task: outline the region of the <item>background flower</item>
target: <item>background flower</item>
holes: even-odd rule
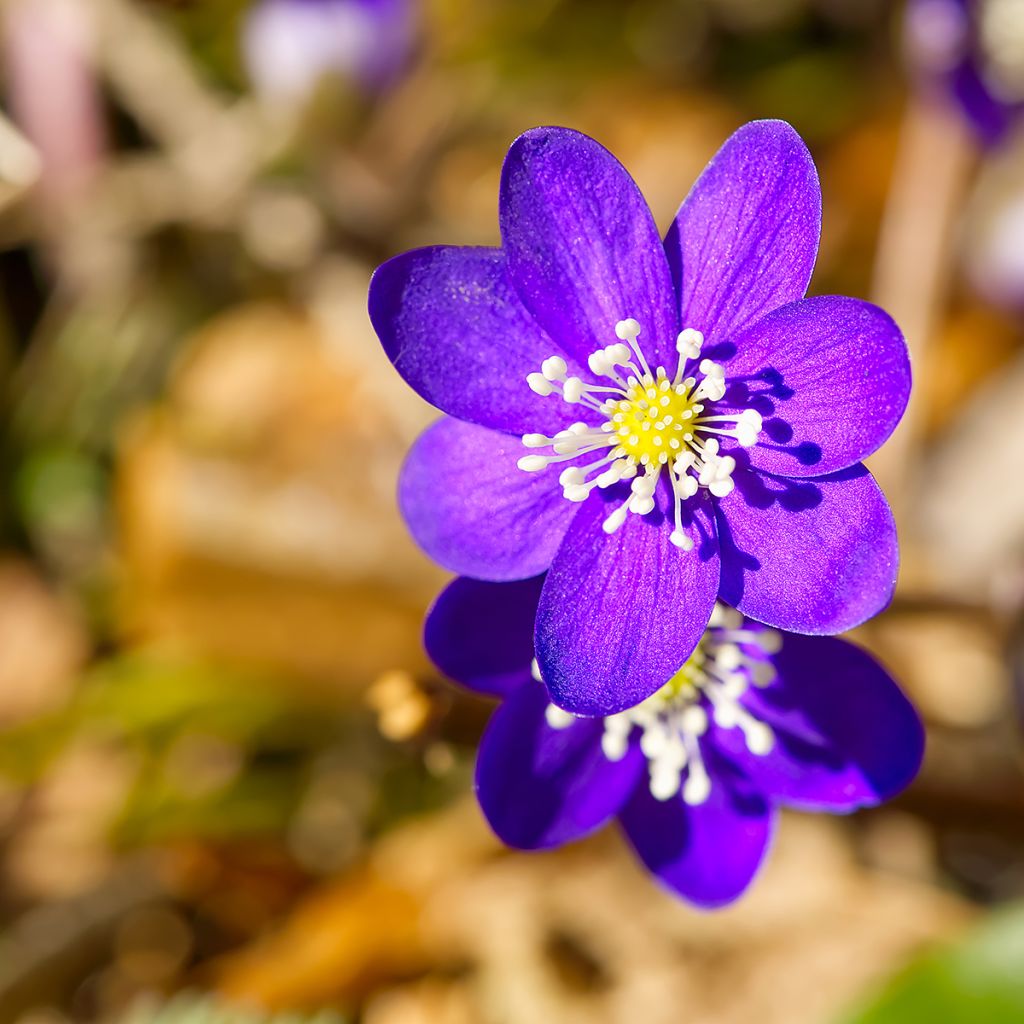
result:
[[[585,836],[616,816],[640,858],[663,885],[698,906],[715,907],[732,901],[748,887],[768,851],[778,805],[838,814],[881,803],[907,786],[919,769],[925,736],[915,711],[882,667],[860,649],[840,639],[777,634],[721,606],[703,640],[699,660],[676,675],[665,691],[627,714],[607,718],[573,718],[553,706],[530,670],[532,617],[542,588],[540,579],[497,585],[460,577],[441,594],[428,616],[424,634],[428,651],[444,673],[473,690],[502,700],[481,741],[475,781],[481,808],[497,835],[510,845],[528,849],[552,847]],[[674,758],[673,743],[687,759],[681,767]]]
[[[663,245],[645,201],[623,166],[592,139],[567,129],[535,129],[513,143],[503,169],[499,204],[503,249],[427,248],[397,256],[377,270],[370,287],[370,316],[389,356],[410,385],[451,416],[430,427],[411,450],[400,485],[401,508],[415,538],[442,566],[476,577],[505,582],[550,569],[537,613],[537,650],[545,680],[559,706],[584,714],[609,713],[636,704],[662,685],[699,642],[717,595],[760,622],[807,633],[837,632],[862,622],[889,603],[896,576],[897,554],[893,521],[881,492],[859,460],[876,450],[899,421],[910,390],[909,364],[900,331],[883,311],[863,301],[829,295],[802,300],[817,254],[821,201],[814,163],[794,129],[780,121],[746,124],[724,145],[682,204]],[[694,438],[679,456],[664,454],[684,422]],[[639,393],[613,367],[646,383]],[[554,456],[525,454],[550,443]]]
[[[260,0],[249,13],[244,34],[245,54],[250,76],[260,92],[282,101],[302,101],[324,75],[333,74],[350,79],[366,90],[377,91],[393,83],[408,66],[417,37],[418,0]]]
[[[905,39],[910,65],[926,86],[945,90],[957,105],[981,142],[989,146],[1000,142],[1024,108],[1024,13],[1016,0],[909,0],[906,10]]]

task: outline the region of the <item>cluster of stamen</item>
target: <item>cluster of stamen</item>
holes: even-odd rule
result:
[[[717,435],[735,439],[744,448],[755,445],[762,427],[762,417],[752,408],[736,414],[711,415],[707,406],[724,398],[726,385],[723,367],[708,358],[699,361],[695,374],[683,377],[688,364],[698,360],[704,340],[701,332],[686,328],[677,337],[678,364],[672,379],[661,365],[652,371],[637,340],[641,328],[635,319],[620,320],[615,329],[619,342],[592,353],[587,362],[591,373],[611,383],[590,383],[577,376],[567,376],[567,363],[557,355],[544,360],[540,371],[528,375],[527,382],[533,391],[543,396],[559,394],[566,403],[581,405],[604,417],[599,426],[578,422],[550,437],[543,434],[526,434],[522,441],[528,449],[551,448],[551,454],[530,454],[518,460],[519,469],[533,473],[556,463],[572,463],[559,476],[565,498],[583,502],[594,488],[605,488],[630,480],[630,495],[604,521],[605,532],[612,533],[624,523],[629,511],[642,516],[654,510],[656,486],[664,470],[672,489],[674,505],[673,544],[688,551],[694,543],[683,529],[681,504],[703,487],[719,498],[733,491],[734,457],[721,454]],[[590,454],[599,456],[583,466],[576,461]]]
[[[639,730],[640,749],[648,761],[650,793],[661,802],[680,794],[688,805],[695,806],[707,801],[712,785],[701,751],[701,741],[712,722],[721,729],[740,729],[747,749],[754,755],[767,755],[774,746],[774,735],[770,727],[751,713],[741,700],[750,686],[766,687],[777,677],[770,656],[781,650],[782,636],[774,630],[746,626],[742,616],[731,608],[717,604],[703,638],[695,652],[666,685],[636,707],[604,719],[602,751],[611,762],[624,759],[635,730]],[[552,728],[559,729],[572,725],[577,718],[550,703],[545,717]]]

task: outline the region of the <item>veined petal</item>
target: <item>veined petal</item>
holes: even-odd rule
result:
[[[713,519],[703,501],[684,508],[684,529],[694,541],[694,549],[685,553],[670,543],[671,526],[659,508],[646,517],[630,514],[623,526],[609,536],[601,528],[613,505],[591,496],[580,508],[545,581],[537,617],[536,648],[542,675],[555,704],[577,714],[609,715],[639,703],[669,680],[692,653],[706,628],[717,594],[719,574],[718,555]]]
[[[839,296],[822,296],[795,301],[767,315],[734,337],[735,356],[723,359],[730,386],[721,405],[755,409],[763,416],[764,428],[758,443],[748,450],[750,464],[756,469],[787,476],[819,476],[847,468],[874,452],[889,436],[905,410],[912,382],[907,348],[897,325],[883,310],[867,302]]]
[[[580,838],[598,828],[618,812],[636,785],[644,762],[634,744],[621,761],[609,761],[600,749],[603,724],[600,719],[580,719],[563,728],[553,729],[546,720],[548,698],[541,684],[532,682],[512,692],[492,716],[481,742],[476,771],[476,793],[485,816],[497,835],[509,846],[526,849],[549,848]]]
[[[485,695],[502,696],[530,680],[534,626],[543,577],[508,583],[492,583],[461,577],[450,583],[438,597],[428,613],[424,628],[424,644],[428,654],[440,670],[451,679]]]
[[[500,194],[500,226],[510,277],[525,306],[551,337],[583,363],[596,348],[616,343],[615,324],[630,317],[642,326],[641,343],[652,364],[674,365],[677,324],[676,300],[667,262],[654,220],[636,184],[614,156],[588,136],[565,128],[537,128],[524,133],[512,144],[503,167]]]
[[[772,658],[779,676],[769,687],[749,689],[743,701],[753,714],[772,728],[775,738],[773,749],[763,756],[749,753],[738,730],[717,730],[716,742],[769,797],[799,809],[843,813],[882,802],[904,789],[919,771],[924,749],[924,730],[915,709],[886,671],[871,657],[855,645],[833,637],[810,637],[785,634],[780,652]]]
[[[479,579],[498,581],[527,579],[548,568],[577,507],[562,498],[555,474],[522,472],[516,465],[524,450],[518,438],[446,417],[429,427],[411,447],[399,480],[399,505],[412,535],[428,555],[449,570]]]
[[[730,137],[709,164],[683,202],[664,244],[679,296],[681,326],[701,330],[711,346],[732,339],[735,334],[771,310],[804,296],[814,267],[821,227],[821,195],[816,169],[802,138],[784,121],[766,120],[747,123]]]
[[[620,816],[626,835],[644,864],[664,887],[700,908],[711,909],[733,902],[749,887],[766,857],[773,833],[776,811],[746,780],[719,759],[708,759],[714,780],[705,803],[690,807],[679,797],[664,801],[656,800],[645,785],[638,786]]]
[[[866,468],[861,464],[828,476],[802,480],[773,477],[747,469],[734,472],[735,491],[717,503],[716,512],[721,549],[721,599],[757,621],[782,629],[804,633],[838,633],[854,627],[882,610],[891,600],[898,569],[898,551],[893,517],[882,493]]]
[[[504,257],[500,249],[439,246],[408,251],[382,264],[372,276],[369,295],[369,315],[385,350],[398,372],[424,399],[452,416],[488,427],[519,434],[536,431],[555,433],[573,419],[560,399],[544,399],[531,390],[525,380],[549,356],[560,354],[567,360],[570,375],[582,372],[536,323],[519,300],[508,278]]]

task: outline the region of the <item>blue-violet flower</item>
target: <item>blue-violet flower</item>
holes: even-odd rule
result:
[[[422,396],[449,414],[417,440],[403,470],[398,500],[418,544],[444,567],[473,578],[509,582],[547,572],[536,619],[536,649],[542,675],[556,705],[578,714],[607,715],[634,706],[662,687],[699,644],[718,598],[768,626],[808,633],[838,633],[876,614],[891,598],[898,561],[894,523],[882,493],[860,461],[889,436],[907,403],[911,377],[905,344],[894,322],[874,305],[843,296],[804,298],[820,235],[821,195],[813,161],[798,134],[782,121],[750,122],[731,137],[694,185],[662,243],[645,200],[623,166],[593,139],[564,128],[537,128],[517,138],[505,159],[500,188],[501,248],[430,247],[406,253],[378,267],[369,290],[370,317],[395,368]]]
[[[914,709],[882,667],[858,647],[837,638],[800,636],[765,628],[719,603],[697,649],[655,694],[636,707],[605,718],[576,718],[550,702],[532,662],[532,621],[542,588],[539,578],[505,585],[459,578],[444,591],[427,617],[425,636],[428,651],[442,671],[480,694],[502,698],[482,738],[476,769],[476,789],[481,808],[496,834],[508,845],[526,849],[552,848],[586,835],[616,817],[643,863],[663,886],[697,906],[711,908],[733,901],[747,888],[766,856],[779,806],[841,814],[887,800],[915,777],[923,754],[924,732]]]
[[[1024,109],[1024,9],[1018,0],[909,0],[906,10],[905,35],[907,54],[911,67],[926,87],[942,88],[958,106],[980,142],[986,145],[998,144]]]
[[[244,26],[244,48],[249,74],[259,91],[273,99],[286,102],[303,102],[323,75],[334,74],[350,79],[367,92],[377,92],[394,83],[408,67],[415,46],[419,19],[419,0],[259,0],[249,13]]]

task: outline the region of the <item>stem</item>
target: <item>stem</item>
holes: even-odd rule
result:
[[[944,307],[952,265],[953,231],[974,162],[974,147],[962,117],[950,105],[929,94],[912,97],[904,116],[893,176],[881,226],[872,287],[873,300],[892,315],[905,334],[915,379],[908,410],[891,438],[869,463],[888,497],[899,522],[920,463],[930,371],[929,349]]]

